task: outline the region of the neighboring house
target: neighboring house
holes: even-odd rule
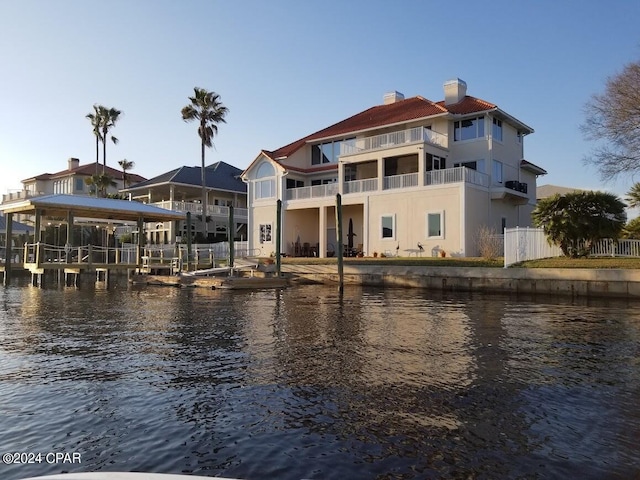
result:
[[[45,173],[22,180],[23,187],[21,191],[9,193],[2,196],[2,203],[25,199],[43,195],[58,194],[91,195],[93,192],[91,187],[85,182],[96,173],[96,162],[81,165],[78,158],[69,158],[67,168],[56,173]],[[116,185],[108,188],[107,193],[114,194],[124,187],[123,171],[106,166],[105,173],[112,178]],[[126,173],[128,185],[147,180],[138,174]],[[28,216],[18,215],[17,221],[29,221]],[[97,165],[99,175],[103,173],[103,165]]]
[[[282,225],[281,236],[283,253],[298,254],[300,244],[307,246],[301,252],[323,257],[348,244],[370,256],[376,253],[389,255],[434,254],[445,251],[447,255],[474,256],[478,254],[475,238],[481,226],[487,226],[501,233],[505,227],[531,226],[531,214],[536,202],[536,178],[547,171],[524,159],[524,137],[534,130],[490,102],[466,95],[467,84],[459,78],[444,83],[445,100],[434,102],[419,96],[406,99],[398,92],[386,94],[382,105],[375,106],[342,121],[273,151],[263,150],[243,173],[242,178],[249,184],[249,248],[262,250],[266,255],[275,250],[276,200],[282,200]],[[341,193],[343,216],[342,239],[336,242],[336,193]]]
[[[33,233],[34,228],[16,221],[12,221],[12,246],[15,247],[12,257],[15,255],[18,259],[22,256],[22,247],[28,239],[29,235]],[[6,253],[5,249],[7,244],[6,238],[7,226],[6,218],[4,215],[0,215],[0,264],[4,261]]]
[[[121,193],[129,194],[131,198],[161,207],[169,210],[192,213],[191,229],[194,241],[207,242],[226,241],[230,206],[234,206],[234,238],[246,241],[247,231],[247,186],[240,178],[242,170],[221,161],[205,167],[205,176],[207,195],[208,239],[202,237],[203,228],[201,203],[202,193],[201,167],[180,167],[122,190]],[[148,224],[145,228],[149,239],[152,243],[165,243],[175,235],[186,236],[186,220],[177,226],[172,222],[161,223],[152,225]]]
[[[537,200],[539,200],[553,196],[557,194],[562,195],[569,193],[581,192],[585,190],[582,189],[559,186],[548,184],[539,186],[538,188],[537,186],[536,195]]]

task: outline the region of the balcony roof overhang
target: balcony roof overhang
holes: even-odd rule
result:
[[[522,159],[520,163],[521,168],[537,175],[546,175],[548,172],[544,169],[524,159]]]

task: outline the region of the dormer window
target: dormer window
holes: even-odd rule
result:
[[[454,122],[454,141],[462,141],[475,139],[484,137],[484,118],[482,117],[473,118]]]

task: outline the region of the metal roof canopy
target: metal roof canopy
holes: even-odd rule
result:
[[[63,194],[55,194],[26,199],[22,201],[4,204],[0,204],[0,211],[6,213],[35,214],[37,209],[43,217],[62,217],[66,218],[69,212],[75,217],[98,219],[129,221],[161,222],[185,219],[185,214],[134,201]]]

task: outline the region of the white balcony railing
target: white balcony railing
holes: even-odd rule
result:
[[[407,144],[420,143],[429,143],[444,148],[448,148],[448,136],[422,127],[418,127],[369,137],[359,138],[341,142],[341,156],[352,155],[368,151],[391,148]]]
[[[27,190],[18,190],[16,191],[10,191],[6,194],[2,195],[2,203],[7,203],[36,197],[44,195],[44,192],[35,192]]]
[[[344,194],[353,193],[359,193],[372,191],[376,191],[378,188],[378,178],[370,178],[368,179],[364,179],[358,180],[348,181],[344,183]]]
[[[488,175],[466,167],[457,167],[449,169],[435,170],[425,172],[424,185],[434,185],[452,183],[469,183],[485,187],[489,187],[489,177]]]
[[[164,201],[152,203],[152,205],[169,210],[180,212],[189,212],[200,215],[202,214],[202,208],[201,203],[177,201]],[[228,217],[230,207],[217,205],[207,205],[207,216],[217,216]],[[248,208],[234,207],[234,217],[239,218],[244,218],[248,217]]]
[[[382,177],[382,190],[411,188],[452,183],[468,183],[485,187],[489,187],[489,179],[488,175],[466,167],[457,167],[446,169],[429,171],[424,173],[424,183],[420,184],[420,176],[418,172]],[[339,191],[337,182],[323,185],[286,189],[286,200],[304,200],[334,196]],[[377,177],[357,180],[347,181],[343,183],[343,194],[353,194],[377,191],[379,187],[379,181]]]
[[[410,173],[408,174],[397,175],[391,176],[387,176],[383,178],[383,189],[390,189],[405,188],[414,187],[418,186],[418,173]]]
[[[319,198],[332,196],[338,193],[338,183],[330,183],[330,184],[293,188],[286,190],[286,200],[301,200],[313,198]]]

